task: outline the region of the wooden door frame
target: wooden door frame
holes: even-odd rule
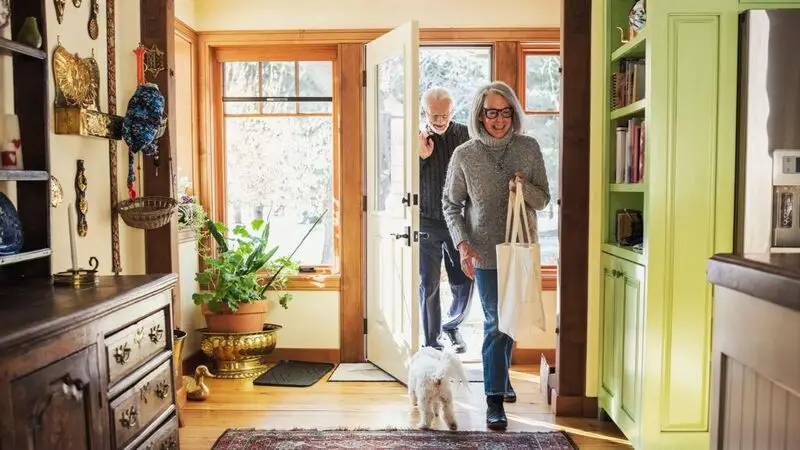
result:
[[[590,0],[563,0],[563,28],[520,28],[420,29],[420,41],[425,44],[448,43],[494,45],[493,77],[519,89],[521,84],[519,57],[522,43],[550,42],[560,39],[562,61],[561,152],[560,171],[569,174],[570,183],[561,189],[560,222],[570,224],[568,229],[559,226],[560,256],[559,274],[548,274],[554,289],[557,275],[561,287],[559,298],[561,314],[558,326],[556,367],[558,376],[557,415],[576,416],[597,416],[596,398],[586,398],[588,233],[589,145],[589,118]],[[336,70],[343,87],[338,93],[342,104],[358,105],[339,117],[342,151],[358,147],[358,156],[343,160],[343,169],[364,174],[364,94],[361,82],[364,63],[364,44],[385,33],[388,29],[322,30],[231,31],[198,32],[198,86],[212,86],[213,52],[226,47],[301,44],[337,44],[339,63]],[[343,191],[340,209],[342,216],[342,233],[359,238],[342,249],[342,269],[340,287],[340,361],[345,362],[364,362],[364,260],[365,240],[361,200],[364,180],[360,179],[348,196]],[[207,180],[213,165],[215,141],[213,126],[213,92],[198,88],[198,117],[200,180]],[[215,195],[209,183],[202,183],[200,193],[202,204],[213,205]]]

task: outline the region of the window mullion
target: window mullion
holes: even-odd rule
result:
[[[258,65],[258,97],[264,97],[263,88],[263,62],[259,62]],[[257,102],[258,108],[258,113],[263,115],[263,102],[259,101]]]
[[[294,89],[295,97],[298,98],[300,97],[299,92],[299,61],[294,61],[294,74],[295,78]],[[295,109],[295,113],[299,115],[299,106],[300,102],[294,101]]]

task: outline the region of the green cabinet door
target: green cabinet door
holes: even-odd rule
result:
[[[601,372],[599,404],[632,442],[638,442],[641,397],[643,333],[645,268],[632,262],[603,253],[603,283],[601,337]]]

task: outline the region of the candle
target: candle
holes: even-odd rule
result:
[[[70,236],[70,248],[71,252],[72,268],[73,271],[78,271],[79,267],[78,264],[77,245],[77,241],[76,220],[74,207],[71,202],[68,206],[69,236]]]

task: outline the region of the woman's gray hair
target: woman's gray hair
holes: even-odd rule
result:
[[[522,119],[524,116],[524,112],[520,103],[512,88],[502,81],[495,81],[483,86],[476,92],[469,118],[468,127],[469,136],[474,139],[479,137],[481,132],[484,128],[480,118],[483,113],[483,106],[486,95],[490,93],[494,93],[503,96],[513,110],[512,125],[512,132],[516,134],[524,134],[524,129],[522,125]]]

